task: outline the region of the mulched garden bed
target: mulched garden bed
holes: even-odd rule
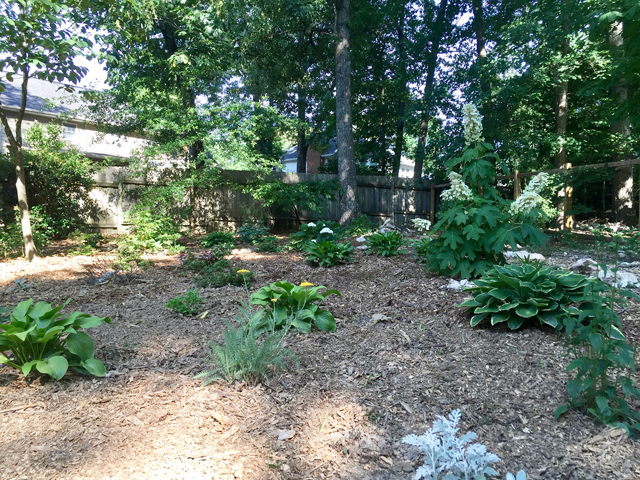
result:
[[[353,479],[409,479],[422,461],[416,450],[400,442],[404,434],[424,432],[437,416],[458,408],[463,412],[462,431],[476,431],[479,441],[503,460],[495,466],[503,479],[506,471],[526,470],[530,479],[640,479],[640,444],[618,431],[594,423],[593,418],[571,411],[556,422],[553,413],[557,405],[567,401],[564,340],[551,328],[526,328],[519,331],[470,327],[467,312],[454,306],[467,296],[462,292],[445,289],[449,279],[428,274],[408,255],[387,259],[357,253],[353,263],[329,269],[311,268],[298,253],[261,254],[240,248],[230,257],[235,266],[256,272],[253,289],[282,279],[298,284],[304,281],[340,290],[342,297],[330,296],[325,305],[337,318],[338,332],[290,336],[286,344],[299,356],[300,369],[277,378],[268,386],[229,385],[217,383],[204,387],[193,376],[204,369],[209,340],[221,342],[224,321],[230,321],[248,294],[242,287],[227,287],[201,290],[206,303],[197,317],[182,317],[165,308],[166,301],[192,287],[191,277],[179,264],[176,256],[152,256],[156,266],[125,276],[114,276],[104,285],[91,281],[108,271],[113,253],[84,257],[50,256],[32,264],[19,259],[0,263],[0,305],[11,306],[28,297],[58,304],[73,298],[66,311],[76,310],[112,318],[114,322],[89,331],[96,343],[96,357],[104,361],[108,374],[104,379],[69,373],[59,383],[43,377],[26,380],[7,367],[0,368],[1,475],[3,479],[292,479],[330,478]],[[633,301],[621,315],[630,344],[639,344],[638,304]],[[6,292],[15,278],[25,276],[34,284],[25,291]]]

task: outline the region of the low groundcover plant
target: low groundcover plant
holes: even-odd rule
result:
[[[368,246],[367,254],[375,253],[376,254],[384,257],[395,256],[401,253],[408,253],[404,250],[399,250],[399,247],[406,244],[406,242],[403,238],[402,234],[396,231],[389,232],[372,234],[367,237],[367,248]]]
[[[57,380],[61,379],[70,367],[84,374],[99,376],[105,376],[105,365],[94,357],[94,344],[92,339],[80,329],[95,327],[105,323],[111,323],[110,318],[93,316],[76,311],[65,317],[59,311],[70,302],[70,298],[64,305],[53,307],[47,302],[35,303],[30,299],[18,304],[7,319],[8,323],[0,323],[0,352],[10,352],[10,357],[0,353],[0,364],[5,364],[19,370],[26,376],[35,368],[38,372],[48,375]]]
[[[203,304],[203,300],[199,295],[197,289],[193,288],[187,291],[183,297],[179,295],[167,302],[166,307],[174,311],[179,314],[190,316],[195,315]]]
[[[316,264],[320,267],[327,267],[334,266],[340,263],[351,261],[351,255],[354,249],[352,245],[348,242],[340,243],[328,240],[322,241],[312,241],[302,246],[302,250],[306,253],[306,260],[310,263]]]

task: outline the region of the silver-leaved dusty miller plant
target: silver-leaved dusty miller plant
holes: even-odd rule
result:
[[[487,451],[484,445],[471,443],[477,437],[476,433],[470,432],[458,437],[459,428],[457,428],[461,415],[460,410],[456,409],[452,411],[448,418],[438,416],[432,427],[419,437],[413,434],[404,437],[402,441],[407,444],[416,446],[425,456],[424,465],[418,468],[415,475],[415,480],[425,479],[430,480],[486,480],[486,476],[493,476],[498,474],[490,465],[501,460],[498,456]],[[508,480],[526,480],[526,474],[521,471],[515,477],[511,474],[506,475]]]

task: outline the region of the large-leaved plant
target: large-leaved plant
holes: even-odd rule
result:
[[[111,323],[110,318],[93,316],[76,311],[65,317],[59,311],[71,301],[69,299],[64,305],[53,307],[49,303],[41,302],[35,303],[30,299],[17,304],[10,316],[0,323],[0,353],[0,364],[5,364],[19,370],[26,376],[35,368],[39,372],[48,375],[57,380],[61,379],[71,366],[80,373],[105,376],[105,365],[94,357],[94,342],[82,329],[99,326],[103,323]]]

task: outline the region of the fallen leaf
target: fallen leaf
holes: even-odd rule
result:
[[[280,431],[278,435],[278,441],[282,441],[287,440],[291,438],[295,435],[296,431],[292,429],[290,430],[284,431]]]

